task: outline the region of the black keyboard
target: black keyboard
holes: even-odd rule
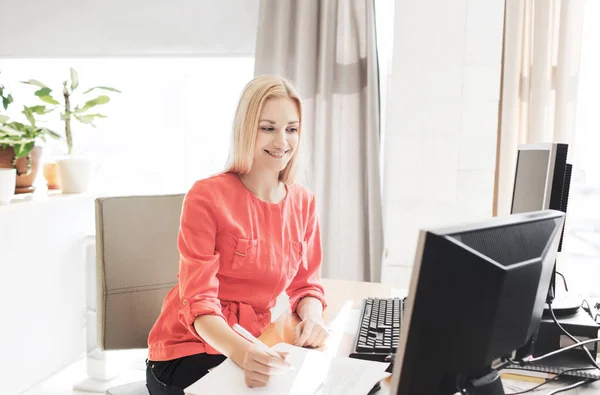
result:
[[[352,352],[350,353],[349,357],[354,358],[364,359],[384,362],[389,355],[395,353],[397,348],[402,321],[406,300],[406,298],[365,298],[362,302],[359,324]]]

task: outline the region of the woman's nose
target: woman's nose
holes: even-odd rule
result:
[[[286,137],[285,132],[278,132],[274,137],[273,145],[276,147],[280,148],[284,148],[286,145]]]

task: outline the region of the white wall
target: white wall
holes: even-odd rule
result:
[[[195,55],[254,55],[258,14],[258,0],[154,0],[150,1],[136,0],[105,0],[101,1],[79,0],[40,0],[33,2],[26,1],[0,0],[0,57],[46,57],[172,55],[178,56]]]
[[[3,318],[0,327],[0,376],[1,394],[18,394],[83,356],[86,349],[86,289],[85,236],[94,232],[93,200],[84,196],[61,196],[47,200],[16,203],[0,207],[0,304]],[[0,58],[58,58],[140,56],[254,56],[259,0],[155,0],[147,2],[139,0],[106,0],[102,1],[62,0],[27,2],[0,0]],[[182,73],[176,68],[173,73]]]
[[[396,2],[395,15],[394,50],[385,143],[384,206],[384,221],[386,240],[386,255],[383,272],[383,281],[407,288],[419,229],[492,216],[492,208],[499,98],[500,94],[502,38],[503,34],[504,0],[404,0]]]
[[[84,236],[94,230],[94,217],[93,198],[81,195],[54,197],[50,199],[18,202],[24,197],[16,197],[14,203],[0,207],[0,300],[2,318],[0,328],[0,378],[2,394],[18,394],[84,355],[85,348],[86,300]]]

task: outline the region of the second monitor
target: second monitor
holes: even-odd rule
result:
[[[511,214],[522,213],[549,209],[561,211],[566,213],[569,194],[572,168],[567,162],[568,150],[568,145],[560,143],[541,143],[537,144],[519,144],[511,209]],[[556,265],[551,280],[551,290],[548,301],[552,303],[553,310],[558,315],[566,315],[576,313],[581,303],[581,299],[576,298],[565,292],[556,297]],[[564,232],[564,226],[558,248],[559,253],[561,251]]]

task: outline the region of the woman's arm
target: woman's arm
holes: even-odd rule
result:
[[[180,304],[179,315],[179,321],[188,328],[190,332],[200,340],[204,341],[195,328],[195,320],[199,317],[207,315],[217,316],[221,321],[226,322],[221,310],[221,306],[218,296],[219,281],[217,275],[220,265],[220,255],[215,250],[218,216],[216,210],[215,197],[209,186],[197,182],[185,197],[182,210],[178,240],[178,248],[180,255],[178,279]]]
[[[204,315],[196,318],[194,322],[194,326],[199,335],[208,342],[217,350],[234,361],[240,367],[244,370],[246,384],[251,387],[262,387],[267,385],[275,374],[280,371],[288,368],[292,365],[285,361],[287,354],[279,352],[280,358],[269,355],[265,351],[246,340],[232,330],[224,320],[220,317],[212,315]]]
[[[295,340],[294,345],[302,347],[318,347],[324,344],[330,335],[324,324],[322,316],[323,305],[320,299],[315,298],[311,296],[307,296],[299,300],[296,311],[301,319],[295,330]]]
[[[317,218],[315,201],[313,196],[309,203],[308,224],[305,239],[307,249],[304,253],[303,262],[287,290],[292,311],[297,313],[302,321],[296,328],[294,345],[303,347],[317,347],[322,345],[327,339],[329,335],[322,318],[322,313],[326,305],[320,274],[322,257],[319,222]]]
[[[179,314],[180,321],[187,326],[192,334],[224,355],[233,359],[236,363],[240,364],[247,350],[251,347],[251,343],[245,340],[231,329],[221,311],[221,306],[218,296],[219,282],[217,275],[220,265],[220,255],[215,252],[216,237],[219,214],[216,210],[215,197],[209,186],[196,183],[185,198],[182,211],[180,229],[178,239],[178,247],[180,254],[179,277],[179,291],[181,303]]]
[[[228,324],[221,317],[213,315],[200,315],[194,321],[194,327],[199,336],[212,346],[215,349],[224,355],[230,358],[239,366],[243,365],[244,357],[253,344],[243,338],[230,328]]]
[[[322,317],[323,305],[321,300],[311,296],[308,296],[301,298],[297,305],[296,312],[301,320],[312,319],[316,321],[322,321]]]
[[[313,196],[308,205],[308,217],[307,228],[305,236],[306,247],[306,251],[303,251],[303,261],[293,279],[285,291],[289,297],[291,310],[303,318],[302,314],[310,312],[316,313],[318,309],[318,316],[320,317],[326,305],[323,288],[321,284],[321,274],[322,251],[320,233],[320,228],[316,211],[316,204]],[[298,311],[300,304],[303,300],[307,300],[306,302],[310,307],[302,307],[302,311]]]

